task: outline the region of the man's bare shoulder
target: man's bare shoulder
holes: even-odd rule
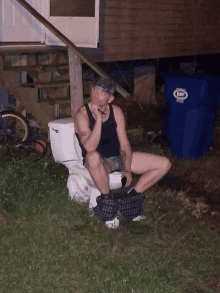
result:
[[[119,106],[112,104],[114,113],[115,115],[119,115],[119,116],[123,115],[123,111],[122,110]]]
[[[85,120],[83,119],[87,120],[88,118],[87,112],[85,106],[81,106],[83,107],[80,107],[77,111],[74,116],[74,123],[77,123],[78,120],[83,120],[81,119]]]
[[[87,112],[85,106],[81,106],[83,107],[80,107],[77,111],[74,116],[74,120],[75,128],[76,132],[79,132],[79,124],[82,124],[83,121],[87,123],[86,124],[88,123],[88,117]]]
[[[87,111],[86,110],[85,106],[84,105],[78,109],[74,116],[74,117],[79,116],[86,116]]]
[[[116,120],[116,122],[122,123],[121,122],[125,123],[124,122],[125,120],[125,115],[120,107],[116,105],[113,105],[114,116]]]

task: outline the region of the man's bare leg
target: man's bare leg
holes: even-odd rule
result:
[[[98,152],[94,151],[95,152],[91,152],[87,153],[86,158],[86,166],[89,171],[90,175],[92,178],[97,187],[101,193],[102,194],[108,194],[110,190],[109,187],[109,174],[111,169],[110,166],[107,161],[103,160],[103,159]]]
[[[157,182],[168,172],[171,167],[171,164],[168,158],[154,155],[142,152],[134,152],[132,155],[131,173],[140,174],[141,176],[134,188],[136,191],[142,193]]]

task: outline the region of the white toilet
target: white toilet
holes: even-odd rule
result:
[[[71,199],[81,202],[89,202],[89,208],[92,209],[97,205],[96,199],[100,194],[99,190],[96,187],[87,169],[84,167],[83,162],[82,152],[77,138],[75,135],[74,123],[72,118],[63,118],[65,119],[60,119],[49,122],[49,130],[50,140],[52,152],[55,162],[61,163],[67,167],[69,171],[67,186]],[[121,187],[121,172],[115,172],[109,175],[109,179],[110,189],[117,189]]]

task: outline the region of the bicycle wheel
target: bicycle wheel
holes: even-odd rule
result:
[[[19,113],[18,113],[14,111],[4,111],[0,113],[0,143],[13,144],[20,143],[18,142],[24,141],[28,138],[29,132],[29,124],[26,118]]]

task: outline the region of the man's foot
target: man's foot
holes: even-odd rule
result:
[[[117,216],[116,218],[110,221],[106,221],[105,224],[108,229],[117,229],[119,226],[119,220]]]

